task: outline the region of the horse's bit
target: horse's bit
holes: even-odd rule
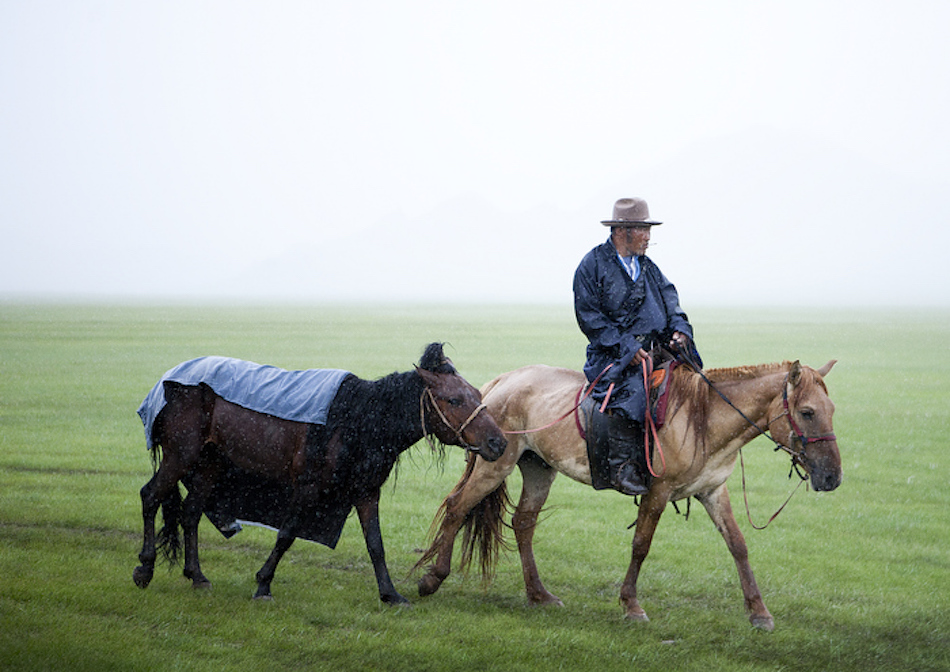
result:
[[[432,406],[445,426],[455,433],[456,437],[463,448],[469,449],[473,447],[463,439],[462,433],[468,426],[486,406],[484,403],[480,403],[465,421],[456,430],[446,417],[437,403],[429,387],[425,387],[422,397],[420,399],[420,409],[422,422],[422,426],[424,434],[428,434],[425,430],[425,406],[424,402],[427,396],[430,401]]]

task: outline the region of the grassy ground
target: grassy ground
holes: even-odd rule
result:
[[[505,670],[950,670],[950,494],[946,486],[946,432],[950,424],[950,314],[946,311],[697,311],[692,316],[707,367],[796,359],[813,366],[840,359],[829,379],[844,467],[845,483],[834,493],[800,492],[769,530],[757,532],[741,519],[764,598],[777,621],[774,634],[753,631],[748,625],[732,559],[699,506],[689,519],[667,512],[639,581],[642,602],[653,620],[645,625],[624,622],[616,598],[629,558],[633,506],[628,498],[558,479],[535,544],[545,584],[566,602],[563,610],[526,607],[517,557],[506,555],[492,586],[454,574],[432,598],[418,599],[408,573],[425,541],[431,516],[462,470],[462,452],[451,449],[442,465],[419,445],[401,464],[381,506],[388,560],[399,589],[416,604],[409,610],[380,606],[358,524],[351,520],[336,551],[299,541],[283,560],[274,583],[275,603],[250,601],[256,573],[275,539],[271,531],[249,528],[229,541],[202,525],[203,568],[215,585],[211,592],[194,592],[179,572],[160,569],[148,590],[138,590],[130,580],[142,537],[138,490],[152,473],[135,409],[162,372],[181,361],[201,354],[225,354],[290,368],[339,367],[369,378],[412,367],[428,341],[442,340],[462,373],[476,386],[507,370],[537,362],[580,368],[585,347],[568,308],[282,307],[41,306],[0,304],[0,668],[7,670],[247,669]],[[761,523],[781,504],[790,487],[787,460],[757,441],[746,452],[752,516]],[[740,485],[731,480],[734,507],[742,512]]]

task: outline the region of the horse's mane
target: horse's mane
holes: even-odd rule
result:
[[[775,363],[755,365],[747,365],[736,367],[712,369],[705,372],[706,376],[713,382],[726,382],[752,379],[773,373],[786,371],[791,367],[791,362],[786,361],[781,363]]]
[[[439,342],[433,342],[426,347],[420,360],[419,367],[434,373],[445,374],[457,374],[457,371],[452,362],[444,353],[444,344]]]
[[[700,441],[704,443],[708,428],[710,404],[713,398],[718,396],[700,375],[688,367],[681,366],[674,368],[670,385],[669,409],[668,417],[674,414],[685,405],[688,416],[688,427],[692,427]],[[721,383],[754,379],[774,373],[787,372],[791,366],[791,362],[785,362],[712,369],[704,372],[707,379],[714,383]]]
[[[416,442],[420,423],[420,405],[425,383],[416,370],[404,372],[395,372],[374,380],[367,380],[351,375],[344,379],[328,412],[326,429],[328,438],[341,431],[345,444],[354,447],[358,445],[395,451],[393,458]],[[450,359],[444,355],[441,343],[431,343],[425,348],[418,367],[434,373],[447,374],[458,374]]]

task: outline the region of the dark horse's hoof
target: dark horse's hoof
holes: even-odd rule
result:
[[[135,585],[142,589],[147,588],[153,576],[153,569],[142,566],[137,566],[133,572],[133,578]]]
[[[411,602],[400,594],[397,593],[393,595],[381,596],[381,601],[389,606],[398,607],[412,607]]]

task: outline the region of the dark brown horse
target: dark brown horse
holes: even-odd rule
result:
[[[357,510],[383,602],[391,604],[408,602],[394,588],[386,565],[378,512],[380,491],[401,453],[427,435],[445,444],[461,445],[489,461],[499,458],[507,441],[482,404],[479,392],[464,380],[444,354],[440,343],[429,344],[416,370],[367,381],[346,372],[327,410],[325,425],[289,420],[250,410],[225,400],[206,384],[184,385],[166,380],[162,384],[166,404],[151,426],[150,445],[157,470],[141,491],[145,539],[133,577],[137,586],[147,588],[152,578],[157,554],[155,528],[156,511],[162,506],[165,526],[159,536],[170,559],[177,558],[179,523],[184,531],[184,574],[198,588],[211,586],[199,566],[197,529],[202,513],[206,513],[224,533],[229,523],[253,510],[250,520],[279,527],[275,548],[257,575],[256,598],[271,598],[270,586],[280,559],[299,535],[334,547],[351,508]],[[178,482],[183,482],[189,492],[182,505]]]
[[[707,381],[683,365],[673,370],[666,421],[659,433],[665,468],[655,451],[653,469],[659,473],[640,502],[630,565],[619,596],[628,619],[648,620],[637,599],[636,582],[661,515],[669,502],[695,496],[704,506],[734,557],[752,625],[771,631],[775,624],[763,601],[749,564],[746,544],[732,511],[725,482],[734,468],[739,449],[768,428],[793,455],[793,463],[808,473],[815,490],[834,490],[841,482],[841,462],[832,427],[833,406],[823,380],[834,364],[833,360],[817,371],[795,362],[709,371]],[[581,372],[544,366],[529,366],[500,376],[482,387],[484,403],[510,439],[504,455],[492,463],[471,455],[462,479],[444,501],[432,525],[438,532],[416,568],[435,560],[418,583],[421,596],[436,592],[450,572],[455,535],[466,526],[463,566],[480,552],[483,572],[490,573],[499,548],[507,499],[505,480],[517,464],[523,475],[522,494],[511,520],[521,558],[528,599],[531,604],[562,604],[541,582],[531,547],[538,516],[558,471],[582,483],[592,484],[586,445],[578,430],[580,419],[572,411],[587,380]]]

